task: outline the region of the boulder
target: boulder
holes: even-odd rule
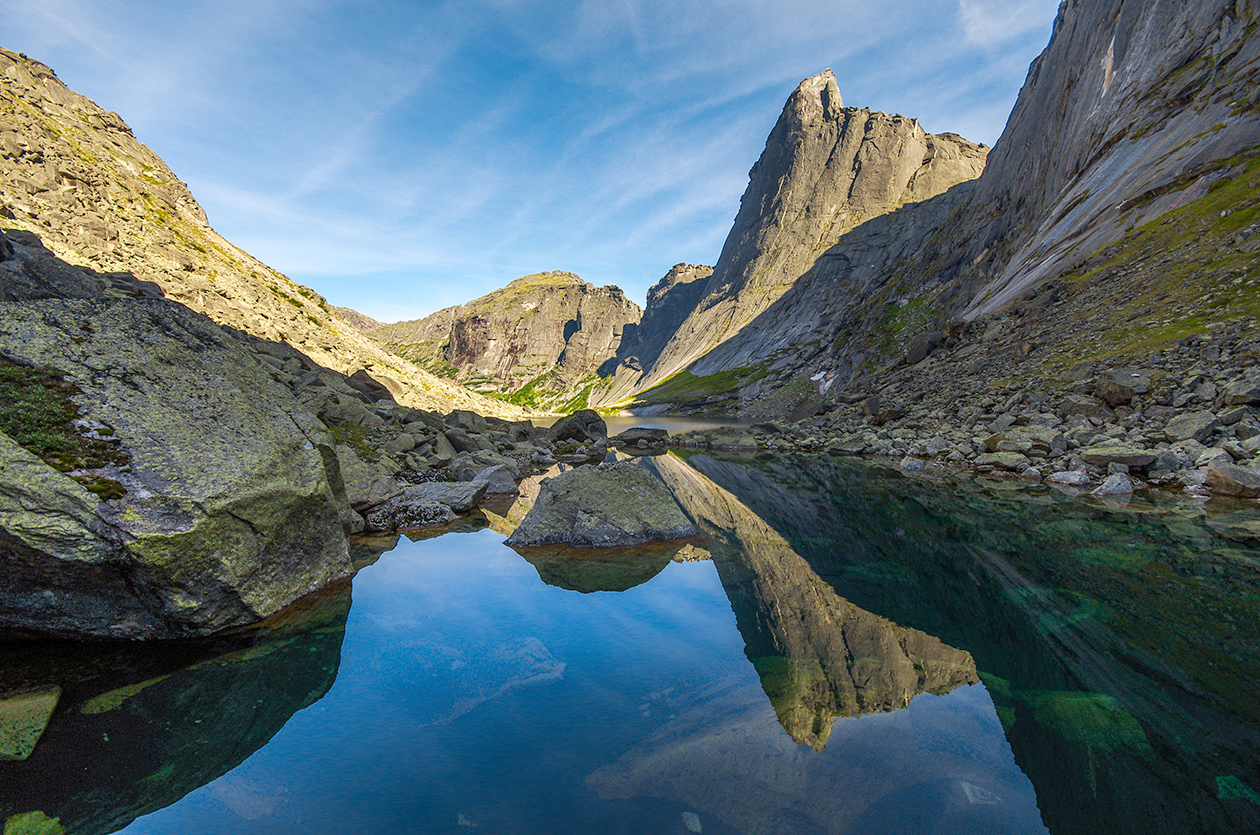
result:
[[[1075,416],[1097,418],[1115,417],[1115,413],[1101,400],[1094,397],[1088,397],[1084,394],[1068,394],[1063,400],[1059,410],[1066,416]]]
[[[667,430],[657,428],[641,427],[633,427],[610,439],[610,445],[618,447],[655,448],[664,446],[668,438]]]
[[[80,390],[72,400],[83,425],[100,427],[115,446],[116,456],[78,463],[79,470],[64,474],[6,437],[0,444],[0,629],[73,638],[173,638],[202,635],[260,620],[352,571],[344,532],[347,502],[330,433],[258,359],[249,337],[222,327],[180,305],[157,299],[103,301],[59,300],[7,303],[0,318],[0,353],[18,364],[55,367]]]
[[[992,466],[1011,471],[1022,472],[1030,467],[1031,463],[1027,457],[1019,452],[1009,451],[986,453],[980,456],[977,463],[984,466]]]
[[[1095,394],[1112,407],[1129,404],[1135,396],[1149,391],[1151,382],[1149,372],[1141,370],[1124,368],[1103,372],[1095,380]]]
[[[1226,384],[1222,393],[1226,406],[1260,405],[1260,372],[1251,370],[1243,379]]]
[[[1090,483],[1090,479],[1087,473],[1079,471],[1062,471],[1054,473],[1046,478],[1047,483],[1069,486],[1081,487],[1086,486]]]
[[[1170,420],[1165,429],[1165,437],[1171,444],[1192,439],[1200,443],[1206,443],[1214,431],[1222,425],[1220,420],[1210,411],[1197,411],[1184,414]]]
[[[427,527],[446,524],[458,518],[451,508],[442,503],[403,493],[367,511],[364,517],[367,530],[371,532],[389,532]]]
[[[1121,474],[1115,474],[1108,477],[1099,487],[1092,491],[1092,495],[1103,497],[1114,496],[1125,496],[1133,494],[1133,484],[1127,475]]]
[[[1129,445],[1119,441],[1109,439],[1082,450],[1080,454],[1081,459],[1094,466],[1105,467],[1112,463],[1120,463],[1133,468],[1141,468],[1146,467],[1155,462],[1157,456],[1154,452]]]
[[[1218,458],[1207,469],[1206,485],[1212,489],[1214,494],[1247,498],[1260,498],[1260,470],[1230,464]]]
[[[399,494],[384,502],[367,510],[364,515],[368,530],[376,532],[400,530],[444,524],[454,520],[455,512],[464,513],[475,508],[487,492],[490,478],[465,482],[434,482],[405,486]]]
[[[679,539],[696,535],[696,529],[683,513],[669,491],[661,481],[633,462],[622,464],[578,467],[543,482],[538,498],[523,521],[505,542],[512,547],[568,544],[585,548],[634,546],[654,541]]]
[[[472,481],[479,483],[486,483],[486,495],[509,495],[519,493],[519,488],[513,473],[509,468],[503,465],[495,465],[484,469]]]
[[[607,425],[595,410],[586,409],[577,412],[562,419],[552,426],[550,430],[553,439],[558,442],[569,441],[581,444],[607,438]]]

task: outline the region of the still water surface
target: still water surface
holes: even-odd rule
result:
[[[372,831],[434,833],[1171,833],[1260,831],[1260,555],[1256,504],[1206,505],[1171,499],[1155,504],[1108,505],[1041,488],[964,479],[910,479],[869,465],[832,459],[671,457],[640,460],[664,480],[703,534],[697,540],[606,557],[556,549],[518,554],[502,545],[504,526],[522,510],[486,514],[453,534],[401,543],[282,623],[244,637],[159,649],[1,648],[0,667],[11,680],[55,679],[65,691],[57,712],[29,761],[0,764],[0,814],[6,831],[89,833],[336,833]]]

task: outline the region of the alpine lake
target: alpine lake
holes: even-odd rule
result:
[[[0,762],[0,814],[4,835],[227,833],[714,833],[1055,833],[1260,833],[1260,504],[1153,491],[1118,504],[1056,488],[938,471],[910,477],[883,463],[843,458],[671,453],[636,459],[663,479],[702,534],[691,540],[613,552],[534,548],[520,555],[502,544],[539,489],[533,478],[515,502],[475,513],[437,535],[359,540],[357,575],[260,627],[206,641],[147,644],[0,644],[0,689],[52,694],[57,708],[25,760]]]

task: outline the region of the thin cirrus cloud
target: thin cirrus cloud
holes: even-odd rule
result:
[[[552,0],[378,0],[372,4],[336,0],[0,0],[1,44],[52,65],[66,83],[123,116],[189,185],[219,231],[235,243],[331,299],[385,321],[414,317],[488,292],[527,272],[567,268],[598,284],[618,284],[641,303],[647,289],[675,262],[710,263],[716,260],[754,163],[787,96],[800,79],[832,66],[846,103],[918,116],[929,131],[954,131],[991,145],[1000,133],[1030,62],[1048,39],[1055,8],[1053,0],[889,0],[879,3],[850,0]]]

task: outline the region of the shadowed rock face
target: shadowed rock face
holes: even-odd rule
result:
[[[591,402],[598,404],[618,402],[630,394],[641,377],[650,370],[671,338],[704,297],[707,281],[714,271],[712,267],[679,263],[674,266],[659,282],[649,289],[642,318],[637,328],[623,338],[615,356],[599,368],[602,376],[614,375],[611,388],[598,394],[598,399]]]
[[[234,768],[268,742],[296,712],[322,699],[336,678],[350,597],[349,583],[332,587],[268,628],[211,641],[148,645],[0,644],[0,689],[57,685],[64,692],[57,710],[30,758],[23,762],[0,762],[0,821],[39,814],[57,820],[62,829],[16,830],[102,835],[124,827],[136,818],[169,805]],[[284,798],[255,788],[234,799],[228,785],[221,801],[273,806]]]
[[[977,177],[984,168],[987,149],[954,135],[928,135],[914,119],[843,106],[834,75],[830,70],[802,82],[789,99],[754,168],[741,207],[713,273],[705,285],[701,301],[664,348],[638,388],[647,388],[684,368],[764,312],[814,263],[820,253],[860,223],[909,203],[927,199],[960,182]]]
[[[793,740],[821,751],[825,746],[835,718],[903,708],[919,693],[943,693],[979,681],[971,655],[924,633],[896,625],[841,598],[778,533],[731,494],[669,454],[650,459],[643,465],[657,472],[705,536],[745,641],[745,652],[754,665],[781,723]]]
[[[625,336],[633,334],[643,312],[616,287],[596,287],[565,271],[524,276],[501,289],[466,304],[441,310],[424,319],[381,326],[368,331],[377,339],[404,356],[437,373],[449,374],[462,383],[480,382],[491,390],[514,392],[528,385],[538,405],[561,402],[590,384],[598,368],[616,353]]]
[[[73,474],[114,484],[117,494],[97,494],[0,433],[0,628],[67,637],[166,638],[201,635],[268,616],[351,571],[342,517],[347,498],[337,476],[332,435],[257,361],[249,339],[173,302],[154,300],[52,300],[6,303],[0,321],[0,356],[24,366],[50,366],[79,388],[74,398],[81,424],[125,453],[124,463],[106,459]]]

